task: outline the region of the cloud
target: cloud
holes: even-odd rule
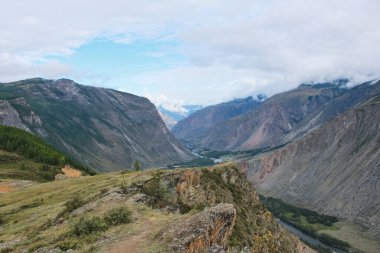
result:
[[[132,91],[141,95],[148,89],[152,97],[160,97],[163,93],[167,100],[185,101],[191,103],[207,104],[244,96],[264,93],[269,95],[295,87],[301,82],[320,81],[344,77],[351,78],[354,83],[380,77],[380,50],[378,50],[380,15],[380,2],[376,0],[284,0],[280,1],[268,0],[238,0],[234,1],[216,0],[197,1],[193,0],[173,1],[169,0],[151,1],[146,0],[138,1],[111,0],[107,1],[74,0],[60,1],[37,0],[33,1],[24,0],[12,1],[3,1],[0,11],[0,81],[7,81],[34,76],[58,78],[62,76],[76,76],[78,71],[68,64],[61,61],[59,57],[69,58],[81,46],[95,39],[102,38],[126,45],[143,41],[175,41],[179,43],[174,51],[186,60],[182,65],[175,65],[130,76],[112,78],[112,73],[107,77],[102,76],[102,80],[109,80],[103,85]],[[148,51],[144,54],[164,58],[166,53]],[[130,84],[138,85],[139,89],[128,89]],[[100,73],[91,73],[88,75],[96,77]],[[114,84],[115,80],[121,84]]]
[[[159,107],[162,107],[168,111],[180,113],[185,115],[186,114],[188,110],[184,107],[185,103],[183,100],[179,100],[167,97],[165,94],[152,95],[148,93],[145,93],[144,96],[148,98],[154,104]]]

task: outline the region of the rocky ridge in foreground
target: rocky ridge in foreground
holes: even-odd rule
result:
[[[6,247],[15,252],[79,252],[213,252],[314,252],[296,238],[285,231],[262,205],[254,189],[234,164],[226,164],[217,167],[174,170],[150,170],[142,172],[103,174],[34,185],[25,189],[1,195],[0,204],[2,219],[0,238],[0,249]]]

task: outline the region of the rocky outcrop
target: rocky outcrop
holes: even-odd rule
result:
[[[379,189],[380,175],[380,96],[376,96],[341,115],[340,115],[299,139],[279,149],[258,155],[245,162],[248,178],[257,188],[260,192],[280,198],[287,202],[313,209],[317,211],[347,219],[360,224],[367,228],[370,235],[380,237],[380,193]]]
[[[124,192],[131,192],[133,199],[140,203],[145,203],[166,212],[177,212],[186,213],[190,210],[202,211],[185,219],[174,223],[163,229],[157,237],[157,241],[165,240],[172,252],[223,252],[227,249],[237,253],[243,250],[247,252],[302,252],[298,239],[290,235],[275,221],[270,212],[263,207],[253,187],[239,170],[237,164],[225,164],[220,166],[200,169],[185,169],[169,171],[152,171],[150,177],[127,188]],[[144,192],[143,196],[138,192]]]
[[[220,204],[211,208],[207,208],[201,212],[163,231],[159,238],[162,239],[167,240],[169,245],[167,249],[171,252],[185,253],[202,252],[227,252],[229,242],[229,238],[232,232],[236,217],[236,211],[232,204]]]
[[[13,83],[0,84],[0,93],[5,94],[4,99],[0,101],[0,124],[14,126],[28,131],[38,135],[47,141],[56,148],[70,155],[90,167],[99,171],[122,170],[131,168],[133,160],[139,160],[143,167],[161,166],[191,159],[192,155],[171,135],[158,113],[156,108],[148,99],[109,89],[98,88],[80,85],[70,80],[64,79],[57,80],[31,79]]]
[[[1,124],[6,125],[13,126],[29,132],[30,132],[30,130],[23,122],[18,112],[11,104],[8,100],[0,100],[0,120]]]

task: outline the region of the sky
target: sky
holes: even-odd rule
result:
[[[40,0],[2,0],[0,12],[0,83],[35,77],[54,79],[69,78],[81,84],[111,88],[147,97],[157,104],[173,110],[182,110],[184,104],[196,104],[209,105],[232,99],[261,94],[271,95],[296,87],[301,83],[326,81],[341,78],[349,78],[352,84],[380,78],[380,0],[374,0],[218,0],[141,0],[137,1],[121,0],[96,1],[90,0],[68,0],[62,1]]]

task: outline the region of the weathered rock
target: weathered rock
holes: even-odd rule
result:
[[[186,253],[197,252],[227,252],[229,236],[231,235],[233,227],[235,223],[236,215],[236,211],[232,204],[221,204],[207,209],[168,229],[162,232],[160,239],[169,240],[169,251],[172,252]]]
[[[55,180],[58,180],[56,181],[60,180],[64,180],[69,179],[69,177],[63,174],[59,174],[55,175]]]
[[[86,212],[88,212],[94,210],[98,204],[98,201],[93,201],[95,202],[90,202],[76,209],[70,213],[70,216],[78,216],[84,214]]]
[[[150,196],[145,195],[147,194],[140,193],[138,193],[134,195],[128,200],[131,201],[138,203],[147,204],[148,204],[152,202],[154,198]]]
[[[100,201],[105,202],[111,200],[122,200],[126,198],[125,194],[124,193],[120,187],[116,187],[111,189],[102,195],[100,197]]]
[[[228,249],[240,251],[246,249],[253,252],[303,252],[297,250],[298,240],[290,235],[279,225],[276,222],[270,213],[261,204],[253,186],[246,179],[235,164],[226,164],[206,169],[184,169],[168,171],[151,171],[152,178],[147,178],[145,182],[143,180],[143,189],[154,180],[160,181],[153,185],[158,187],[152,193],[155,206],[162,212],[170,212],[187,213],[191,210],[198,211],[204,210],[205,207],[216,206],[221,203],[227,203],[235,208],[235,224],[232,228],[232,233],[225,233],[230,235],[227,241],[235,247]],[[186,241],[177,240],[176,243],[172,242],[174,248],[182,252],[183,248],[178,246],[180,243],[190,245],[193,251],[183,251],[186,252],[217,252],[222,249],[226,249],[226,244],[210,244],[206,245],[207,250],[203,249],[197,251],[201,246],[205,244],[204,238],[197,241],[197,237],[182,231],[192,228],[196,231],[210,231],[201,226],[198,230],[190,225],[192,222],[194,226],[201,223],[206,226],[214,227],[215,222],[207,223],[205,218],[203,224],[199,217],[206,217],[201,215],[197,218],[186,220],[183,224],[177,222],[167,230],[162,231],[167,233],[167,238],[170,238],[170,233],[179,233],[185,237],[178,236]],[[137,199],[142,198],[142,202],[152,205],[152,202],[147,198],[152,196],[136,194],[130,199]],[[160,200],[165,205],[164,209],[159,207]],[[164,193],[161,196],[156,194],[156,191]],[[229,224],[229,219],[224,220]],[[211,214],[208,210],[206,213]]]

